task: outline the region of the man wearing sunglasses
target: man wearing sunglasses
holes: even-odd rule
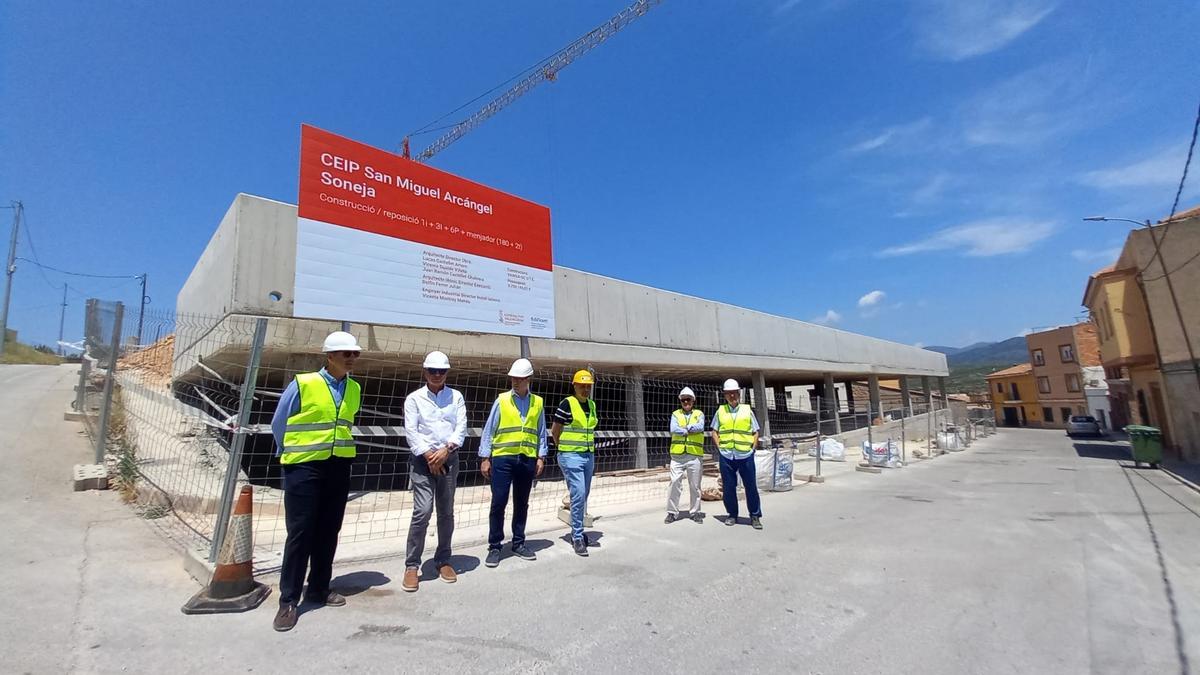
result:
[[[454,583],[458,577],[449,562],[454,524],[454,503],[458,466],[457,449],[461,447],[466,435],[467,417],[464,399],[460,392],[445,385],[450,365],[447,355],[434,350],[428,354],[423,363],[423,375],[426,385],[408,395],[404,407],[404,423],[407,442],[412,453],[410,465],[410,482],[413,499],[413,512],[407,540],[405,572],[400,588],[407,592],[416,592],[419,585],[419,573],[428,525],[436,504],[438,545],[434,557],[434,563],[443,582]]]
[[[352,430],[361,399],[361,386],[349,376],[361,351],[353,335],[337,330],[324,340],[325,365],[319,372],[298,373],[282,394],[271,424],[283,477],[286,535],[280,581],[280,606],[273,622],[274,629],[281,632],[290,630],[296,625],[306,569],[309,583],[303,599],[307,603],[328,606],[346,605],[346,598],[329,588],[335,554],[349,491],[351,464],[356,452]]]

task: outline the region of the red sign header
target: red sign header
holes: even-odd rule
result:
[[[548,208],[466,179],[305,124],[302,128],[298,216],[304,218],[536,268],[552,272],[550,213]]]

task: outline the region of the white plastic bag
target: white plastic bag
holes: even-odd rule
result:
[[[821,459],[829,461],[845,461],[845,446],[840,442],[832,438],[825,438],[820,443]],[[808,453],[811,458],[817,456],[817,446],[815,445],[810,448]]]

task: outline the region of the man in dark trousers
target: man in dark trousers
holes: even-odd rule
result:
[[[289,631],[296,625],[306,569],[308,573],[308,587],[303,597],[306,602],[329,606],[343,606],[347,599],[329,588],[336,547],[348,497],[351,465],[356,452],[351,430],[361,401],[361,386],[348,376],[361,351],[353,335],[337,330],[324,340],[325,365],[319,372],[299,373],[284,391],[272,420],[272,429],[283,474],[285,515],[287,534],[282,563],[280,585],[280,606],[272,624],[276,631]]]

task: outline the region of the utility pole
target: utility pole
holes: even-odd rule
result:
[[[15,271],[15,259],[19,228],[23,205],[20,201],[16,201],[11,204],[14,211],[14,219],[11,234],[6,270],[6,281],[3,306],[0,310],[0,357],[4,356],[7,334],[7,324],[13,279],[13,275]]]
[[[137,346],[142,347],[143,329],[143,320],[145,307],[149,299],[146,294],[148,273],[144,273],[140,275],[141,283],[141,290],[140,307],[138,319],[137,338]]]
[[[61,357],[63,354],[63,349],[62,344],[64,337],[65,314],[67,306],[67,294],[68,286],[65,282],[63,285],[63,297],[61,306],[60,321],[60,326],[58,338],[58,353]]]

